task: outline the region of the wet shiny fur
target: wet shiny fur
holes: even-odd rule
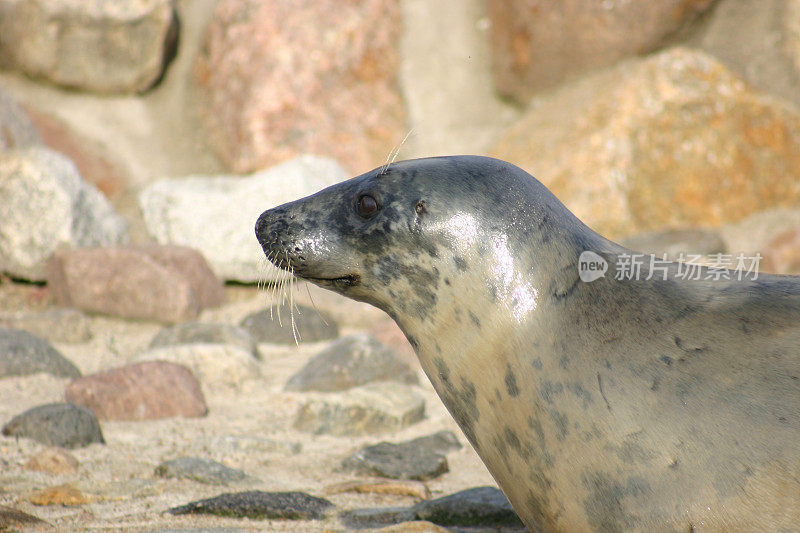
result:
[[[800,284],[797,277],[765,275],[747,281],[615,280],[612,267],[626,250],[593,232],[570,213],[542,184],[515,166],[489,158],[462,156],[405,161],[377,169],[311,196],[264,212],[256,224],[257,239],[276,264],[324,287],[384,309],[401,326],[440,397],[529,528],[544,531],[588,531],[793,530],[800,527]],[[588,284],[579,280],[578,257],[583,250],[594,250],[612,265],[606,276]]]

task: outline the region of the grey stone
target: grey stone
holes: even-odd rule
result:
[[[149,348],[156,348],[168,346],[190,344],[218,344],[236,346],[248,351],[255,357],[259,357],[256,342],[246,329],[232,325],[219,323],[185,322],[163,329],[151,340]]]
[[[448,526],[501,526],[524,527],[505,495],[498,488],[487,486],[472,488],[439,498],[420,502],[413,507],[417,519],[429,521],[439,525]]]
[[[0,150],[33,146],[40,144],[41,140],[37,131],[33,123],[28,115],[7,92],[0,88]]]
[[[453,432],[443,431],[432,435],[418,438],[396,444],[385,442],[363,448],[343,461],[343,467],[364,475],[385,477],[395,479],[413,479],[422,481],[432,479],[448,471],[448,464],[444,454],[451,449],[457,449],[461,447]]]
[[[50,446],[58,446],[71,449],[86,446],[93,443],[105,443],[98,420],[94,413],[87,408],[67,403],[56,403],[38,406],[28,410],[15,417],[2,428],[2,435],[29,438]]]
[[[524,526],[504,494],[496,487],[485,486],[467,489],[435,500],[426,500],[407,508],[356,509],[343,512],[339,515],[343,523],[348,527],[360,529],[361,528],[377,527],[414,520],[422,520],[443,526],[465,527],[469,528],[478,527],[490,528],[495,531],[524,530]]]
[[[0,328],[0,377],[27,375],[40,372],[45,372],[59,377],[74,378],[81,376],[79,369],[62,355],[46,341],[27,332],[13,329]]]
[[[228,517],[245,517],[253,519],[319,519],[324,518],[326,512],[334,506],[330,501],[300,492],[277,492],[248,491],[244,492],[222,494],[212,498],[191,502],[183,506],[173,508],[167,511],[174,515],[193,514],[210,514]]]
[[[345,392],[321,394],[305,399],[298,410],[294,424],[295,429],[316,434],[329,434],[339,436],[348,436],[378,434],[402,429],[423,419],[425,411],[424,398],[408,386],[392,382],[356,387]]]
[[[376,528],[415,520],[416,516],[412,508],[404,507],[393,507],[391,508],[364,508],[348,510],[342,512],[338,515],[342,522],[347,528],[356,529]]]
[[[0,505],[0,531],[34,528],[38,529],[46,527],[49,528],[52,527],[44,521],[35,516],[14,508]]]
[[[344,390],[369,383],[383,381],[395,381],[407,384],[418,384],[417,375],[394,351],[371,336],[363,334],[355,334],[338,339],[316,355],[301,369],[290,378],[285,387],[286,390],[331,392]]]
[[[125,92],[142,91],[152,86],[161,76],[171,49],[177,36],[177,24],[174,14],[173,0],[144,0],[103,2],[88,2],[81,0],[1,0],[0,9],[0,64],[55,83],[75,88],[104,92]]]
[[[257,479],[238,469],[232,468],[210,459],[191,457],[182,457],[161,463],[155,470],[155,474],[161,477],[187,479],[210,485],[231,485],[244,483],[249,484],[257,482]]]
[[[621,244],[635,251],[650,254],[654,254],[660,259],[665,252],[669,260],[677,260],[682,253],[686,258],[690,254],[707,255],[726,252],[725,242],[717,231],[702,229],[685,229],[679,230],[673,229],[636,235],[621,240]]]
[[[89,321],[85,314],[75,309],[62,308],[58,309],[51,309],[40,312],[17,313],[11,314],[0,314],[0,327],[22,330],[53,342],[74,343],[81,343],[89,341],[92,337]]]
[[[271,308],[256,312],[245,317],[240,325],[251,333],[257,342],[293,345],[297,342],[316,342],[334,339],[339,336],[338,326],[331,316],[319,310],[302,305],[294,305],[293,320],[288,306],[273,305]],[[293,330],[293,321],[297,336]]]
[[[347,178],[349,174],[333,160],[310,156],[304,156],[243,178],[235,176],[191,177],[157,181],[146,188],[139,194],[139,201],[148,232],[159,242],[185,245],[197,249],[205,256],[215,273],[222,279],[252,282],[276,279],[279,273],[277,268],[266,263],[263,252],[253,234],[254,222],[264,210],[309,194]]]
[[[122,243],[128,240],[127,225],[95,187],[83,181],[71,160],[43,146],[0,152],[0,225],[0,271],[17,278],[35,281],[45,281],[47,263],[57,249],[64,247],[87,247]]]

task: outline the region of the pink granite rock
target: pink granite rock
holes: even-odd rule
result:
[[[111,420],[145,420],[179,416],[188,417],[204,416],[207,412],[207,408],[200,384],[190,370],[181,365],[163,361],[148,361],[89,375],[73,380],[66,389],[65,397],[68,402],[90,408],[100,419]]]
[[[201,309],[221,304],[224,299],[223,287],[199,252],[184,247],[151,245],[142,247],[118,247],[59,250],[49,264],[47,278],[54,298],[58,304],[92,312],[107,314],[128,318],[135,318],[174,322],[195,318]]]
[[[552,87],[583,72],[608,66],[623,58],[652,51],[659,47],[668,37],[709,7],[714,0],[662,0],[657,2],[606,0],[569,0],[553,1],[531,0],[490,0],[489,8],[492,25],[492,59],[495,82],[500,94],[525,104],[536,91]]]
[[[404,135],[404,112],[397,79],[401,22],[398,0],[279,0],[268,2],[252,0],[220,0],[195,69],[200,114],[207,129],[212,146],[234,171],[246,172],[272,165],[304,153],[331,157],[353,170],[368,169],[384,163],[386,156]]]

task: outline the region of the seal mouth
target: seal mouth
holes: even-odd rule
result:
[[[341,287],[353,287],[359,285],[361,281],[359,274],[351,274],[339,277],[331,278],[321,278],[304,275],[302,273],[298,273],[299,277],[321,285],[331,285]]]

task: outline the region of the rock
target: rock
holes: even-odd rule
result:
[[[177,27],[172,0],[149,0],[122,2],[87,2],[80,0],[35,0],[31,1],[3,0],[0,4],[0,65],[18,70],[28,75],[73,88],[102,92],[125,92],[144,91],[156,83],[162,74],[171,48],[175,46]]]
[[[82,181],[73,163],[62,155],[42,147],[0,152],[0,196],[3,200],[0,210],[0,271],[17,278],[34,281],[45,281],[46,264],[56,250],[65,247],[85,247],[118,244],[128,240],[127,225],[97,189]]]
[[[327,511],[333,507],[332,503],[325,499],[316,497],[300,492],[274,492],[249,491],[236,493],[228,493],[204,500],[195,501],[183,506],[173,508],[167,511],[174,515],[193,514],[209,514],[228,517],[244,517],[261,520],[266,519],[322,519]]]
[[[510,503],[502,492],[494,487],[484,486],[465,490],[440,498],[420,502],[413,507],[417,519],[429,521],[443,526],[463,526],[470,527],[481,526],[496,527],[500,526],[525,527],[514,511]]]
[[[206,415],[208,410],[199,382],[189,369],[178,364],[162,361],[150,361],[130,365],[82,377],[71,382],[66,389],[65,398],[68,402],[89,408],[102,420],[149,420],[176,416],[189,417],[198,417]]]
[[[492,154],[532,171],[574,214],[597,231],[611,238],[669,227],[707,227],[738,220],[766,208],[799,204],[800,200],[800,112],[787,105],[753,91],[716,60],[700,52],[677,48],[646,58],[628,61],[614,68],[569,85],[537,102],[500,140]]]
[[[450,530],[444,528],[430,522],[415,520],[416,521],[405,522],[379,529],[374,533],[450,533]]]
[[[71,484],[63,484],[57,486],[49,487],[40,490],[36,490],[27,495],[26,499],[35,505],[43,506],[52,505],[59,505],[67,507],[72,506],[77,506],[93,502],[93,498],[86,495]]]
[[[13,508],[2,505],[0,505],[0,531],[30,528],[50,527],[48,523],[35,516]]]
[[[643,55],[658,48],[673,34],[711,6],[714,0],[663,0],[659,2],[600,2],[593,0],[567,0],[556,2],[531,2],[524,0],[490,0],[489,7],[492,33],[492,62],[495,84],[499,93],[520,103],[527,103],[535,92],[551,88],[582,73],[612,65],[624,57]]]
[[[141,246],[61,250],[55,254],[48,267],[48,280],[55,300],[61,305],[74,307],[90,312],[102,313],[127,318],[135,318],[174,322],[195,318],[202,308],[218,306],[224,301],[223,287],[198,252],[184,247],[147,245]]]
[[[250,282],[276,278],[279,272],[275,266],[267,265],[263,252],[254,236],[253,229],[258,217],[264,210],[312,193],[346,179],[349,174],[333,160],[310,156],[303,156],[267,170],[245,177],[223,176],[160,180],[146,187],[139,195],[141,210],[149,234],[159,243],[184,245],[199,250],[205,257],[216,274],[223,279]]]
[[[256,342],[246,329],[228,324],[218,323],[185,322],[161,330],[151,341],[149,348],[156,348],[168,346],[190,344],[219,344],[236,346],[250,352],[254,357],[259,358]]]
[[[757,213],[737,222],[720,226],[719,231],[725,242],[727,251],[734,254],[741,253],[752,256],[758,253],[764,253],[773,239],[779,234],[800,226],[800,209],[776,208]]]
[[[243,483],[251,484],[259,481],[240,470],[231,468],[210,459],[191,457],[182,457],[161,463],[155,470],[155,475],[165,478],[172,478],[187,479],[210,485],[231,485]]]
[[[128,180],[125,171],[107,147],[82,134],[60,119],[37,109],[28,109],[28,113],[38,131],[44,145],[68,157],[75,165],[83,179],[93,185],[112,202],[119,199],[128,193]]]
[[[52,475],[71,475],[76,473],[80,464],[76,458],[65,449],[56,447],[50,447],[42,450],[31,458],[24,466],[25,470],[37,471]]]
[[[89,341],[92,337],[89,322],[85,314],[75,309],[49,309],[41,312],[18,313],[8,314],[0,314],[0,327],[25,331],[31,334],[53,342],[74,343],[81,343]],[[74,374],[67,377],[76,377]]]
[[[403,481],[383,480],[379,481],[366,481],[358,480],[326,486],[324,490],[326,494],[337,494],[349,492],[360,493],[408,496],[420,499],[430,499],[431,493],[427,486],[421,482],[405,480]]]
[[[684,45],[704,51],[721,61],[754,87],[800,106],[800,95],[797,89],[797,72],[793,59],[796,55],[792,10],[797,0],[763,0],[756,2],[720,1],[686,38]]]
[[[397,479],[428,480],[433,479],[449,471],[446,457],[442,454],[428,450],[418,450],[390,443],[384,442],[364,448],[343,462],[343,467],[354,471],[359,474]]]
[[[376,384],[370,384],[340,393],[330,393],[305,399],[298,411],[294,424],[295,429],[316,434],[330,434],[336,436],[352,436],[374,434],[400,430],[424,418],[425,406],[423,397],[407,386],[391,382]]]
[[[0,328],[0,377],[29,375],[40,372],[44,372],[60,377],[72,378],[79,377],[81,373],[76,366],[64,357],[46,341],[24,331],[12,329]]]
[[[445,454],[451,451],[462,449],[462,446],[457,437],[453,432],[446,430],[442,430],[430,435],[416,438],[401,444],[411,447],[423,447],[439,453]]]
[[[416,519],[413,508],[403,507],[395,507],[391,508],[369,508],[348,510],[341,512],[339,516],[341,521],[346,528],[355,529],[375,528],[412,521]]]
[[[365,170],[383,164],[388,152],[404,135],[404,112],[398,82],[401,17],[399,2],[391,0],[357,0],[343,4],[335,0],[260,2],[256,0],[221,0],[218,4],[195,69],[199,111],[214,149],[235,172],[245,172],[280,162],[302,153],[313,153],[328,156],[343,162],[352,170]]]
[[[720,234],[714,230],[694,229],[685,229],[683,230],[668,230],[636,235],[621,240],[620,243],[632,250],[648,254],[653,254],[660,258],[666,253],[668,259],[675,261],[682,254],[687,257],[689,254],[708,255],[726,252],[725,243]]]
[[[418,384],[417,375],[396,353],[369,335],[355,334],[336,340],[315,356],[301,369],[290,378],[285,387],[288,391],[312,391],[327,392],[340,391],[374,382],[393,381],[408,384]]]
[[[796,72],[800,73],[800,0],[790,0],[784,4],[786,11],[785,16],[781,18],[784,25],[786,37],[785,42],[785,48],[790,58],[792,58]]]
[[[9,436],[30,438],[46,445],[72,449],[87,446],[93,443],[105,443],[100,427],[98,419],[92,411],[84,407],[66,403],[55,403],[38,406],[28,410],[15,417],[2,428],[2,435]]]
[[[448,431],[443,431],[436,434],[396,444],[385,442],[363,448],[342,462],[342,466],[363,475],[376,476],[397,479],[408,479],[424,481],[438,477],[449,470],[445,453],[453,448],[457,449],[461,447],[454,434]]]
[[[267,343],[293,345],[297,342],[310,343],[334,339],[339,336],[339,328],[331,316],[323,311],[302,305],[295,304],[293,314],[288,306],[274,305],[270,308],[253,313],[247,316],[241,321],[240,326],[246,329],[260,343]],[[296,330],[296,337],[293,331],[293,323]]]
[[[4,90],[0,87],[0,151],[38,145],[41,141],[30,117],[20,105]]]
[[[438,499],[422,501],[409,508],[358,509],[342,512],[340,517],[345,526],[352,528],[377,527],[415,520],[421,520],[444,526],[469,527],[483,527],[498,529],[506,527],[523,529],[524,526],[506,498],[500,490],[494,487],[485,486],[464,490]]]
[[[763,257],[760,267],[760,271],[778,274],[790,274],[795,275],[800,274],[800,227],[794,227],[777,234],[766,246],[763,253]]]
[[[151,349],[140,353],[133,358],[137,361],[168,361],[188,367],[203,385],[216,386],[237,386],[244,380],[257,378],[261,377],[258,361],[253,357],[252,353],[237,346],[212,344],[195,344],[193,345],[177,345]]]

